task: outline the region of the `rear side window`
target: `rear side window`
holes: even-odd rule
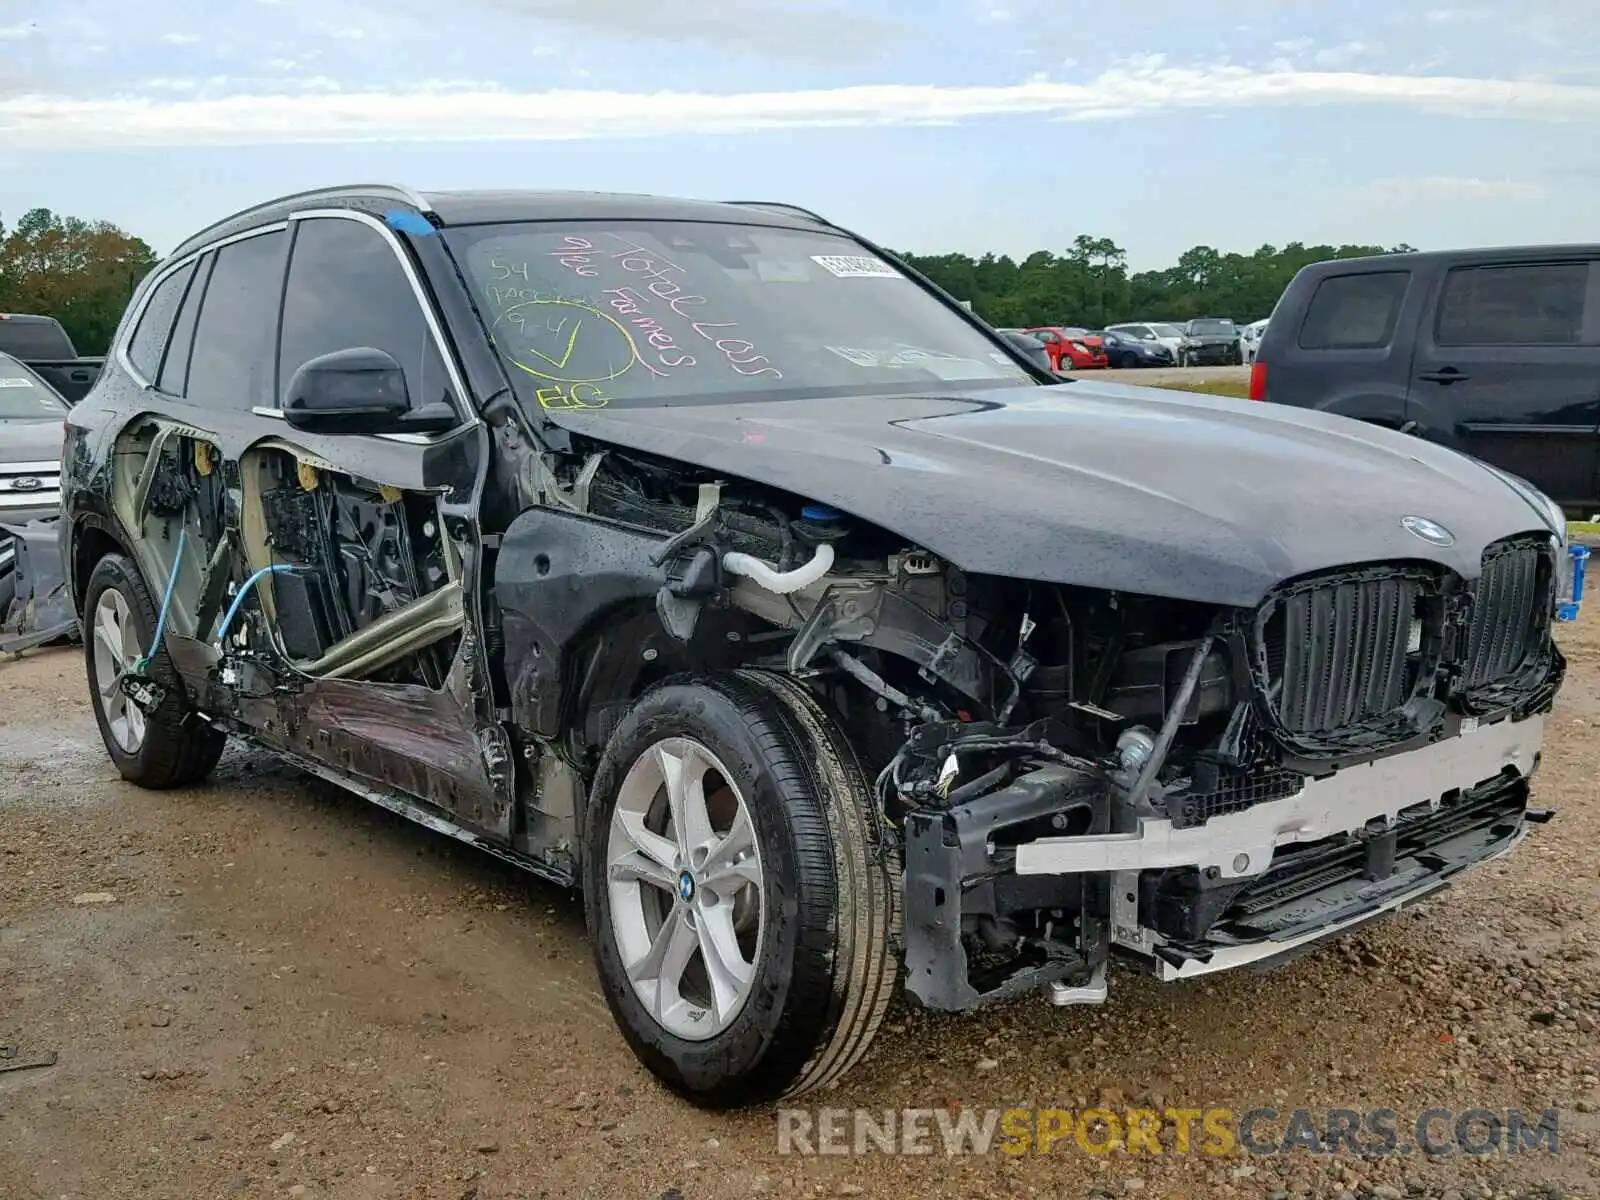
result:
[[[279,369],[279,390],[286,391],[296,370],[306,362],[331,352],[368,346],[388,352],[403,367],[412,407],[450,399],[444,363],[413,287],[390,243],[380,233],[356,221],[339,218],[311,218],[298,224],[285,295]]]
[[[1319,284],[1310,304],[1299,334],[1299,345],[1306,349],[1372,349],[1386,347],[1391,341],[1410,277],[1409,271],[1388,271],[1327,277]]]
[[[194,277],[175,320],[172,336],[162,364],[158,386],[159,390],[172,395],[183,396],[185,392],[192,346],[199,312],[214,256],[209,253],[198,260]]]
[[[194,268],[193,262],[175,271],[158,283],[151,294],[128,346],[128,359],[146,381],[155,381],[161,365],[162,356]]]
[[[281,294],[285,234],[281,230],[227,245],[218,250],[198,319],[185,394],[191,402],[202,407],[247,410],[255,406],[270,404],[274,377],[274,350],[278,307]]]
[[[1585,341],[1585,321],[1593,264],[1586,261],[1573,262],[1464,267],[1449,271],[1438,308],[1436,341],[1442,345],[1568,345]]]

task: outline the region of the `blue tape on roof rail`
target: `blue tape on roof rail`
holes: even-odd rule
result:
[[[423,215],[403,210],[393,209],[387,212],[384,218],[387,225],[396,231],[417,236],[430,236],[438,231]]]

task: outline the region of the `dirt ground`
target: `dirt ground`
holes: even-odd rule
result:
[[[1077,372],[1073,378],[1104,378],[1115,382],[1144,386],[1158,386],[1177,387],[1222,382],[1246,385],[1250,377],[1250,368],[1243,366],[1197,366],[1185,368],[1166,367]]]
[[[444,1198],[585,1197],[709,1200],[756,1195],[937,1196],[1540,1197],[1600,1195],[1600,1064],[1594,1029],[1600,1014],[1600,748],[1600,620],[1592,612],[1561,635],[1572,664],[1538,779],[1539,801],[1561,810],[1516,853],[1427,904],[1272,973],[1169,986],[1121,972],[1103,1009],[1053,1009],[1038,998],[965,1019],[898,1012],[860,1069],[819,1103],[853,1108],[1059,1106],[1395,1108],[1405,1120],[1428,1107],[1560,1109],[1559,1153],[1421,1158],[1087,1154],[1069,1143],[1049,1156],[805,1157],[777,1154],[775,1112],[705,1115],[668,1096],[631,1058],[597,994],[577,903],[499,863],[236,746],[208,786],[157,795],[118,781],[87,709],[80,654],[54,650],[0,665],[0,1044],[60,1053],[57,1066],[0,1074],[0,1196],[7,1200],[226,1197]]]

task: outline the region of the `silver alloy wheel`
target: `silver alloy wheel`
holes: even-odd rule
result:
[[[610,923],[621,961],[642,1005],[665,1030],[685,1040],[707,1040],[727,1028],[743,1008],[752,990],[765,927],[763,872],[749,808],[724,766],[706,747],[691,739],[671,736],[654,744],[633,763],[620,787],[609,830],[606,857]]]
[[[136,636],[127,600],[117,588],[111,586],[101,593],[96,606],[92,629],[95,676],[107,725],[118,746],[128,754],[137,754],[145,737],[146,715],[129,700],[121,687],[122,678],[143,653]]]

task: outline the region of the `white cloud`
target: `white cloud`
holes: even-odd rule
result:
[[[1312,39],[1305,37],[1275,41],[1272,48],[1282,54],[1292,55],[1301,53],[1311,48],[1314,43]]]
[[[1528,181],[1508,179],[1488,179],[1477,177],[1427,176],[1423,177],[1400,177],[1378,180],[1356,190],[1364,198],[1386,202],[1499,200],[1534,201],[1546,198],[1549,192],[1543,185]]]
[[[274,89],[186,98],[145,94],[92,98],[33,94],[0,99],[0,148],[75,149],[156,146],[459,140],[572,140],[679,134],[716,134],[792,128],[945,124],[978,118],[1026,114],[1067,121],[1172,110],[1349,106],[1388,106],[1460,116],[1552,122],[1600,122],[1600,86],[1474,78],[1254,69],[1232,66],[1176,68],[1145,58],[1084,83],[1032,82],[1004,86],[872,85],[768,93],[628,92],[609,90],[520,91],[487,87],[376,91],[326,90],[314,96],[281,93],[288,80],[268,85]]]
[[[776,4],[771,0],[697,0],[692,4],[671,4],[633,0],[476,0],[477,6],[536,21],[570,25],[604,37],[700,43],[785,58],[835,60],[843,54],[887,47],[904,29],[879,18],[849,12],[842,6]]]
[[[5,26],[0,26],[0,41],[25,39],[37,32],[37,22],[24,21]]]
[[[1369,46],[1365,43],[1357,40],[1353,40],[1318,50],[1314,56],[1314,60],[1319,66],[1333,68],[1346,66],[1369,51]]]
[[[161,40],[166,43],[177,46],[192,45],[200,43],[202,39],[199,35],[186,33],[171,32],[163,35]]]

